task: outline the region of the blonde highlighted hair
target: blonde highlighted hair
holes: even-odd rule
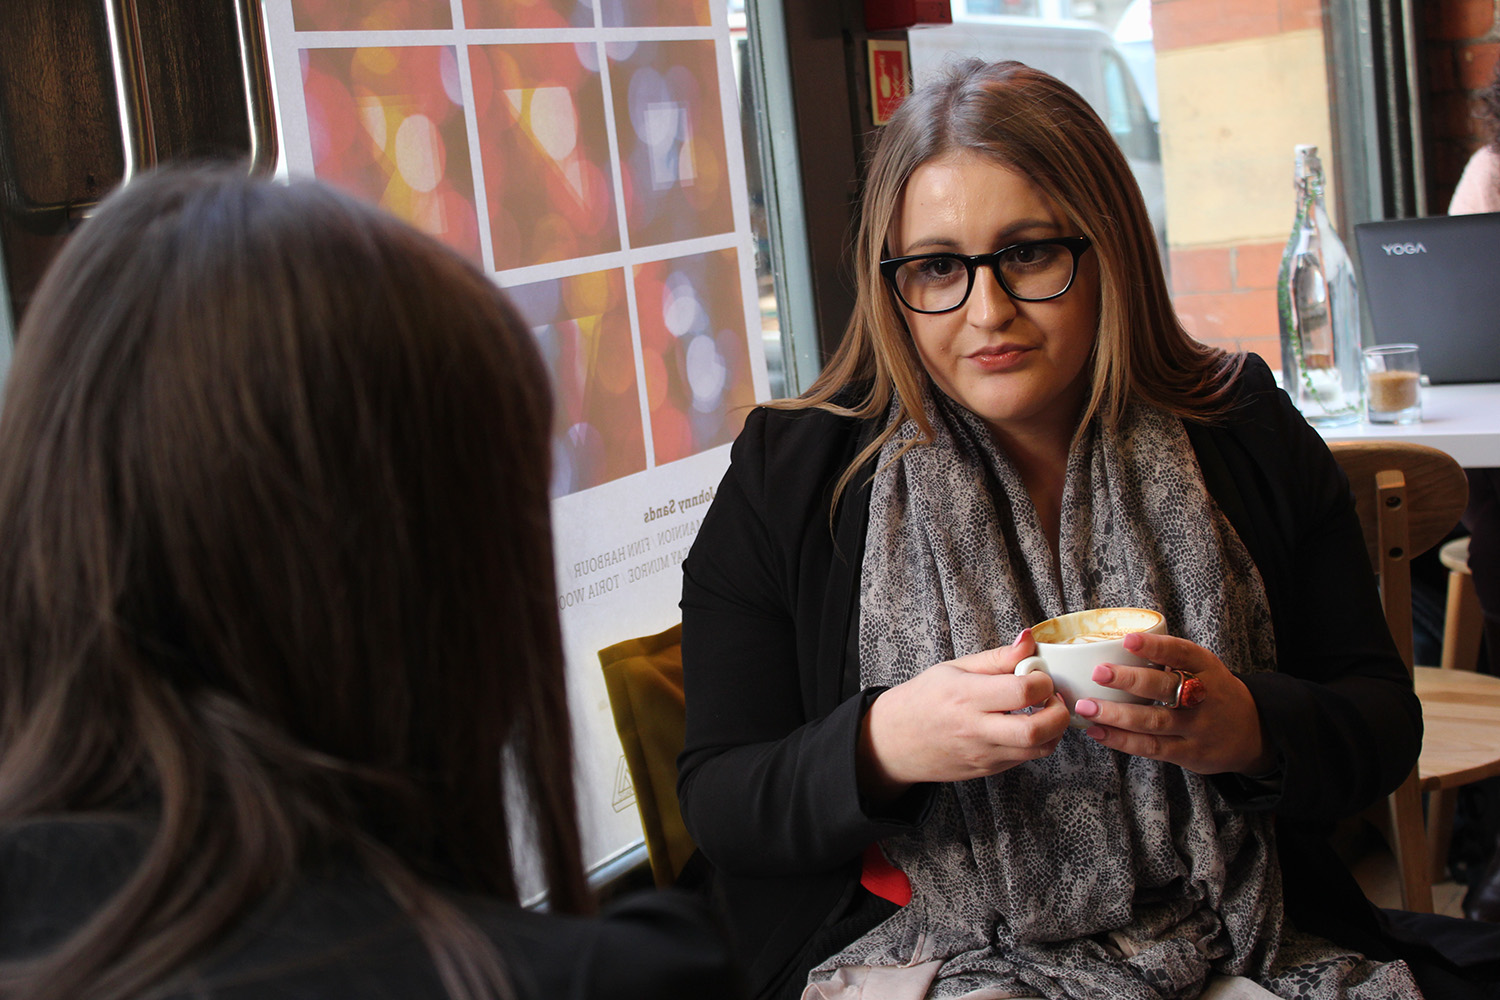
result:
[[[907,417],[915,420],[924,442],[932,435],[920,404],[926,373],[898,308],[878,269],[906,182],[919,165],[960,151],[984,156],[1027,177],[1092,242],[1100,267],[1099,327],[1092,359],[1091,387],[1079,427],[1097,416],[1108,424],[1117,421],[1132,398],[1191,419],[1212,420],[1227,408],[1226,392],[1244,358],[1192,340],[1175,316],[1149,214],[1122,152],[1102,120],[1076,91],[1052,76],[1017,62],[986,63],[976,58],[953,66],[944,77],[914,92],[878,135],[863,191],[855,252],[857,299],[842,342],[822,374],[802,397],[773,404],[782,408],[818,408],[861,418],[878,418],[897,399],[895,418],[856,458],[837,485],[840,494],[856,470],[878,451]]]

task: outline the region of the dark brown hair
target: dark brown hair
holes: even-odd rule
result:
[[[1483,119],[1485,128],[1489,131],[1489,142],[1496,152],[1500,154],[1500,62],[1497,62],[1491,82],[1479,93],[1480,109],[1479,116]]]
[[[790,408],[816,407],[866,418],[884,415],[893,396],[899,400],[897,417],[857,459],[838,484],[841,491],[856,468],[877,452],[905,418],[915,419],[925,439],[930,436],[920,401],[925,372],[901,315],[878,269],[906,182],[919,165],[958,151],[980,154],[1027,177],[1092,243],[1100,265],[1101,294],[1099,328],[1093,356],[1091,390],[1080,427],[1096,414],[1113,423],[1133,398],[1187,417],[1209,419],[1222,410],[1229,380],[1244,359],[1192,340],[1175,316],[1146,206],[1120,148],[1100,118],[1077,92],[1052,76],[1017,62],[986,63],[975,58],[950,67],[946,75],[911,94],[878,134],[863,191],[855,252],[856,304],[843,339],[826,369],[802,398],[778,404]],[[850,386],[862,386],[859,400],[848,400]]]
[[[382,881],[414,921],[453,997],[508,992],[492,946],[445,895],[445,889],[516,899],[511,840],[525,830],[539,855],[553,910],[578,913],[591,907],[580,861],[550,535],[548,378],[528,331],[497,288],[468,261],[392,217],[314,182],[275,185],[214,168],[149,175],[111,197],[71,240],[42,284],[22,325],[0,425],[0,825],[67,813],[146,813],[155,830],[141,866],[98,915],[53,953],[0,968],[0,989],[34,998],[132,997],[200,956],[254,905],[288,885],[308,863],[349,856]],[[506,804],[525,803],[530,817],[508,815]]]

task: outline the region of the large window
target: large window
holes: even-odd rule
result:
[[[756,265],[762,333],[772,397],[794,395],[809,386],[821,367],[821,354],[807,221],[803,209],[802,156],[797,137],[788,35],[782,0],[718,0],[727,3],[740,103],[752,227],[756,241]]]
[[[1011,3],[1004,0],[953,0],[954,26],[911,31],[912,62],[918,82],[953,53],[1022,60],[1064,78],[1090,101],[1119,141],[1146,199],[1165,258],[1179,315],[1197,338],[1226,348],[1254,350],[1278,367],[1279,353],[1275,286],[1281,254],[1294,217],[1292,190],[1293,150],[1299,142],[1318,145],[1336,187],[1341,154],[1351,139],[1336,128],[1328,55],[1340,37],[1325,29],[1325,18],[1343,33],[1348,12],[1308,0],[1293,0],[1270,6],[1249,0],[1057,0],[1050,3]],[[1329,201],[1337,210],[1339,191]]]

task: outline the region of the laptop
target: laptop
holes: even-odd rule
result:
[[[1358,251],[1359,281],[1377,343],[1416,342],[1422,370],[1432,384],[1500,381],[1500,212],[1362,223],[1354,226]]]

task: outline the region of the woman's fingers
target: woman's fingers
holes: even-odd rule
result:
[[[1079,704],[1079,715],[1091,723],[1084,734],[1100,743],[1120,752],[1189,766],[1192,759],[1189,742],[1192,733],[1181,721],[1169,714],[1172,710],[1157,706],[1142,706],[1090,700],[1089,705]]]
[[[1172,762],[1203,774],[1230,772],[1262,774],[1272,766],[1252,694],[1214,653],[1185,639],[1141,634],[1127,638],[1127,649],[1162,666],[1140,667],[1107,664],[1096,669],[1093,679],[1100,684],[1147,699],[1153,704],[1131,704],[1084,698],[1076,707],[1078,714],[1092,724],[1085,733],[1105,746],[1126,753]],[[1184,692],[1192,697],[1179,699],[1179,684],[1192,683]]]
[[[1005,713],[994,713],[989,720],[993,728],[993,739],[996,744],[1021,748],[1026,747],[1041,751],[1033,757],[1045,756],[1055,748],[1070,724],[1071,716],[1060,695],[1052,692],[1045,700],[1025,710]]]
[[[1177,637],[1144,633],[1136,633],[1125,637],[1123,644],[1128,651],[1144,658],[1154,664],[1181,669],[1190,672],[1218,669],[1226,669],[1216,654],[1189,640]]]
[[[1258,775],[1270,770],[1274,761],[1266,745],[1253,698],[1239,679],[1228,675],[1230,682],[1211,692],[1203,703],[1193,708],[1171,708],[1161,705],[1140,705],[1088,700],[1078,706],[1079,715],[1090,724],[1085,734],[1109,748],[1130,754],[1170,762],[1202,774],[1233,772]]]
[[[1012,669],[1032,648],[1029,635],[1024,632],[1011,646],[938,664],[879,695],[869,708],[860,738],[860,776],[862,792],[886,797],[918,782],[967,780],[992,774],[1051,752],[1066,730],[1070,715],[1045,674],[1016,676]]]
[[[1022,660],[1036,653],[1036,648],[1030,628],[1021,630],[1010,645],[988,649],[956,658],[947,663],[967,672],[981,674],[1011,674]]]
[[[941,780],[965,780],[997,773],[1017,764],[1047,756],[1054,750],[1068,727],[1071,716],[1059,695],[1050,693],[1041,703],[1023,710],[985,713],[979,717],[973,740],[958,741],[953,744],[951,756],[943,765],[949,774]]]
[[[1170,704],[1176,701],[1176,693],[1180,678],[1174,670],[1155,666],[1141,667],[1107,664],[1102,664],[1095,668],[1091,678],[1095,683],[1154,702]]]
[[[1019,676],[1013,674],[997,675],[973,673],[955,668],[952,678],[951,696],[964,701],[976,711],[987,713],[1009,713],[1030,707],[1039,707],[1056,693],[1051,677],[1040,672]],[[947,665],[956,668],[956,663]]]
[[[1051,753],[1066,730],[1071,717],[1045,672],[1015,676],[1015,667],[1036,649],[1029,630],[1023,630],[1012,644],[940,663],[879,696],[870,709],[861,746],[862,772],[877,775],[884,790],[899,790],[918,782],[965,780],[992,774]],[[1270,766],[1253,696],[1213,652],[1182,638],[1141,634],[1126,638],[1127,649],[1155,664],[1149,667],[1101,665],[1092,677],[1097,683],[1147,700],[1148,705],[1083,698],[1075,708],[1090,723],[1087,735],[1113,750],[1174,763],[1204,774],[1232,771],[1263,774]],[[1204,695],[1200,703],[1173,708],[1182,679],[1179,670],[1192,677]]]
[[[1200,679],[1196,690],[1205,694],[1232,676],[1219,658],[1210,651],[1188,640],[1174,637],[1145,634],[1126,636],[1125,645],[1128,651],[1151,661],[1152,665],[1146,667],[1106,664],[1096,667],[1092,679],[1097,683],[1155,702],[1171,705],[1178,704],[1179,686],[1188,676]]]

